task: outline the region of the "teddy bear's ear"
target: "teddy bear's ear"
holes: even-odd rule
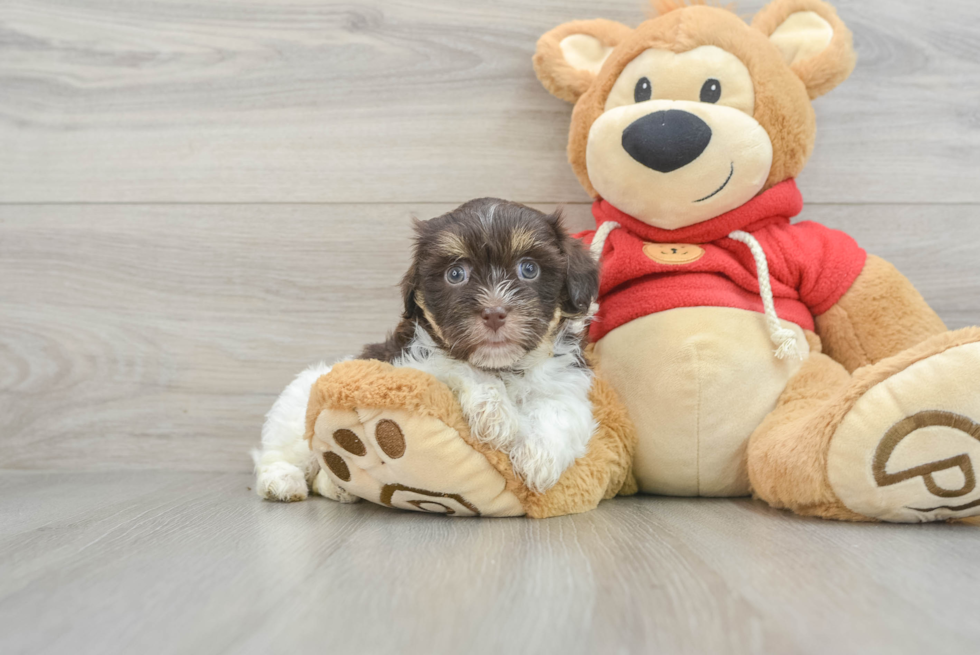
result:
[[[591,85],[608,56],[617,45],[627,38],[632,31],[629,27],[614,21],[598,19],[586,21],[572,21],[553,29],[539,39],[533,61],[538,78],[547,90],[558,98],[574,103]]]
[[[756,15],[752,26],[766,34],[777,47],[790,67],[805,84],[811,98],[816,98],[832,90],[847,78],[853,71],[856,61],[852,35],[833,7],[822,0],[776,0]]]

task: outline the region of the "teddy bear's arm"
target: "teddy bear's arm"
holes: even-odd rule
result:
[[[868,257],[864,269],[844,296],[824,314],[816,318],[816,330],[822,341],[824,352],[851,371],[899,353],[935,335],[946,331],[946,326],[908,279],[887,261],[872,255]]]

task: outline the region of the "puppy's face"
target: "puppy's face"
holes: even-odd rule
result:
[[[557,214],[549,216],[527,207],[497,199],[476,199],[445,215],[416,224],[415,260],[403,283],[406,319],[427,322],[434,337],[453,357],[483,368],[507,368],[548,340],[563,321],[585,317],[598,292],[598,268],[581,244],[567,235]]]

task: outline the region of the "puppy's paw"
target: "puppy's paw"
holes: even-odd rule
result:
[[[357,503],[360,499],[346,491],[333,482],[324,470],[319,470],[313,484],[313,490],[320,495],[326,498],[342,503]]]
[[[308,496],[308,487],[304,472],[295,465],[282,461],[276,461],[259,467],[257,471],[257,493],[262,497],[269,500],[287,502],[304,501]]]
[[[574,460],[569,461],[557,453],[553,452],[539,444],[526,441],[514,447],[510,452],[510,458],[515,472],[530,490],[539,493],[543,493],[555,485],[559,480],[562,474]]]
[[[464,413],[473,433],[476,438],[498,450],[507,450],[513,442],[519,430],[519,417],[516,410],[504,393],[494,387],[487,387],[462,403]]]

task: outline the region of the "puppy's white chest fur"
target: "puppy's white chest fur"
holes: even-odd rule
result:
[[[584,327],[581,323],[569,322],[550,340],[521,359],[513,368],[503,371],[487,371],[447,355],[421,326],[417,328],[413,341],[394,365],[422,370],[434,376],[453,390],[475,437],[498,450],[508,453],[515,471],[531,490],[542,492],[555,485],[562,474],[577,458],[586,454],[588,442],[596,428],[589,394],[592,383],[592,370],[580,365],[580,336]]]

